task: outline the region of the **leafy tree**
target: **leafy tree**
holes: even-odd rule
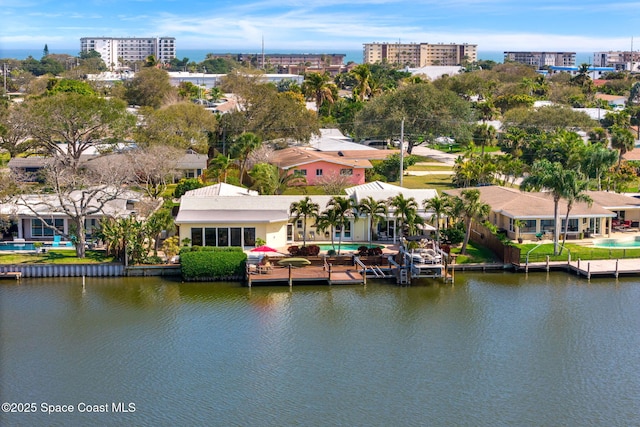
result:
[[[61,92],[70,93],[74,93],[82,95],[91,95],[96,96],[97,94],[95,91],[87,82],[69,79],[50,79],[47,85],[47,90],[46,95],[53,95]]]
[[[303,246],[306,246],[307,230],[307,221],[309,218],[316,219],[318,215],[319,209],[318,204],[311,201],[310,197],[306,196],[305,198],[297,202],[293,202],[290,206],[290,214],[293,215],[292,221],[294,222],[302,218],[303,220]]]
[[[440,136],[449,136],[464,144],[469,141],[471,137],[472,112],[468,103],[462,100],[451,91],[438,89],[430,83],[421,83],[402,87],[395,91],[386,93],[369,101],[356,116],[355,133],[358,138],[371,137],[386,139],[399,136],[402,121],[404,120],[404,136],[409,145],[408,150],[410,154],[414,145],[423,141],[431,141]]]
[[[478,124],[473,127],[473,140],[475,144],[481,146],[481,155],[484,156],[485,152],[485,146],[493,146],[496,141],[497,130],[491,125],[485,123],[481,124]]]
[[[384,176],[388,182],[399,181],[400,165],[400,153],[394,153],[382,161],[375,164],[374,169],[375,173]],[[405,155],[403,158],[403,170],[407,170],[409,167],[414,165],[418,161],[418,157],[414,155]]]
[[[126,90],[125,95],[129,105],[148,106],[157,109],[163,104],[166,98],[176,92],[170,83],[169,76],[166,71],[155,67],[147,67],[137,72],[132,79],[125,82],[125,86]]]
[[[144,108],[140,110],[140,114],[143,118],[144,125],[136,129],[135,139],[138,144],[144,146],[159,144],[169,145],[185,150],[191,148],[199,152],[206,152],[209,141],[209,135],[217,130],[217,120],[215,116],[201,106],[188,102],[182,102],[158,109]]]
[[[26,118],[25,106],[21,104],[13,104],[6,108],[0,108],[0,148],[8,152],[10,157],[15,157],[20,154],[27,152],[33,146],[33,142],[29,137],[29,124]]]
[[[178,183],[174,191],[174,197],[179,198],[183,195],[188,191],[204,187],[205,186],[199,179],[195,178],[191,178],[187,179],[181,179]]]
[[[37,145],[45,152],[63,159],[75,169],[79,164],[80,156],[90,148],[98,144],[117,143],[135,123],[135,117],[126,111],[126,106],[122,101],[94,96],[81,95],[73,92],[62,92],[53,95],[27,101],[26,105],[25,118],[28,125],[28,131]]]

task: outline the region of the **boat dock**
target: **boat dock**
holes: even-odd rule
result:
[[[605,276],[618,278],[621,275],[636,275],[640,274],[640,259],[614,259],[592,260],[579,260],[537,262],[516,266],[516,269],[528,271],[531,270],[543,270],[547,271],[554,270],[563,270],[590,279],[594,276]]]
[[[322,265],[314,264],[302,267],[276,265],[265,268],[261,266],[247,267],[246,282],[249,287],[256,285],[268,285],[287,284],[291,287],[296,284],[317,282],[332,285],[342,284],[351,285],[357,284],[366,285],[367,279],[386,280],[393,280],[399,285],[410,285],[413,280],[426,278],[433,279],[442,278],[445,282],[453,280],[453,269],[448,270],[447,265],[442,263],[440,257],[429,260],[410,256],[411,254],[404,253],[397,258],[401,263],[396,262],[396,256],[392,255],[381,256],[376,259],[362,259],[357,256],[343,258],[342,262],[334,264],[325,257],[322,261]]]
[[[20,272],[3,272],[1,273],[0,274],[0,279],[14,279],[18,281],[20,281],[22,276],[22,273]]]

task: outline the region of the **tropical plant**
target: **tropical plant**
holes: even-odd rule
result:
[[[567,192],[567,182],[571,174],[576,172],[570,169],[565,168],[563,164],[559,162],[551,162],[546,159],[541,159],[536,161],[533,165],[529,175],[525,177],[521,185],[521,189],[525,191],[534,190],[538,191],[542,190],[546,190],[550,192],[552,196],[554,205],[554,232],[553,236],[554,250],[554,255],[559,255],[559,250],[558,245],[560,232],[559,225],[559,201]]]
[[[570,212],[575,202],[583,202],[591,205],[593,201],[590,196],[585,193],[588,189],[588,181],[583,179],[581,175],[575,171],[571,170],[574,173],[567,174],[563,196],[567,203],[567,209],[565,219],[565,227],[563,241],[566,242],[569,228],[569,218]],[[562,248],[560,248],[560,255],[562,252]]]
[[[448,209],[449,203],[448,198],[436,196],[429,199],[426,199],[422,202],[425,209],[433,212],[433,216],[432,218],[436,228],[435,232],[436,236],[436,241],[439,247],[440,241],[440,225],[442,217],[445,215]]]
[[[290,208],[290,215],[293,215],[292,221],[298,221],[302,216],[303,222],[303,246],[306,246],[307,230],[307,222],[308,218],[317,219],[319,210],[319,205],[311,201],[310,197],[306,196],[305,198],[297,202],[291,203]]]
[[[335,228],[339,230],[338,255],[340,255],[341,244],[345,229],[354,215],[352,202],[350,198],[339,196],[333,196],[327,204],[327,209],[335,211],[336,219]]]
[[[230,153],[231,157],[237,159],[240,163],[240,183],[243,183],[247,163],[250,153],[261,146],[261,141],[258,136],[250,132],[245,132],[239,136],[231,146],[230,149]]]
[[[388,213],[387,205],[385,201],[377,200],[372,196],[369,196],[360,201],[357,209],[360,214],[366,215],[369,223],[369,243],[371,243],[376,225],[385,218]]]
[[[475,189],[462,190],[460,198],[463,216],[466,228],[465,235],[461,249],[460,254],[466,254],[467,245],[471,234],[471,229],[473,220],[480,222],[488,216],[490,212],[490,206],[480,200],[480,190]]]
[[[414,234],[417,225],[423,223],[422,219],[418,214],[419,205],[413,197],[407,198],[401,193],[389,200],[389,206],[394,209],[393,214],[399,224],[398,228],[400,231],[401,236],[404,236],[405,232],[409,235]]]
[[[302,85],[302,92],[308,97],[312,97],[315,101],[318,113],[325,102],[332,104],[335,102],[334,92],[337,92],[337,87],[331,82],[331,78],[328,73],[310,72],[305,75],[305,79]]]

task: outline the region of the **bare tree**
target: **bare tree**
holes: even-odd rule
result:
[[[317,180],[317,185],[319,185],[327,195],[338,195],[343,193],[344,189],[348,187],[351,183],[350,180],[350,176],[340,174],[336,172],[333,172],[323,176]]]
[[[131,171],[134,175],[136,180],[144,189],[147,195],[153,199],[158,199],[168,186],[167,185],[171,183],[180,175],[176,168],[179,160],[184,154],[184,150],[175,147],[163,145],[152,145],[147,147],[142,147],[129,151],[123,156]]]
[[[127,189],[126,184],[130,182],[130,173],[126,165],[121,162],[114,162],[106,156],[92,160],[81,168],[77,169],[60,161],[52,161],[45,171],[44,176],[48,193],[27,194],[23,193],[17,197],[17,205],[25,207],[47,227],[68,240],[74,242],[77,256],[82,259],[85,255],[85,237],[86,231],[85,220],[92,216],[115,216],[130,212],[126,208],[127,201],[138,196]],[[67,230],[59,230],[50,220],[54,214],[66,216],[69,220],[69,226]]]

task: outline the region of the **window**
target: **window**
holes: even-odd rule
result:
[[[351,169],[341,169],[340,171],[340,175],[345,176],[352,176],[353,174],[353,170]]]
[[[202,246],[203,244],[203,230],[200,226],[196,228],[192,228],[191,231],[191,242],[192,246]]]
[[[52,226],[61,233],[64,231],[64,219],[47,219],[44,223],[38,219],[32,219],[31,223],[32,225],[31,236],[35,237],[54,236],[54,230],[48,226]]]
[[[554,232],[554,221],[552,220],[541,220],[541,231],[544,232]]]
[[[295,169],[294,171],[294,175],[306,176],[307,174],[307,170],[305,169]]]
[[[205,228],[205,240],[204,245],[207,246],[216,246],[217,237],[216,228]]]
[[[301,229],[303,228],[303,220],[299,219],[296,222],[296,228]]]
[[[255,228],[244,228],[244,245],[247,246],[255,246],[256,243]]]
[[[229,246],[229,232],[228,228],[219,228],[218,231],[218,245],[216,246],[220,246],[224,247]]]
[[[242,245],[242,235],[241,228],[232,228],[230,229],[231,233],[231,246],[241,247]]]
[[[316,176],[322,176],[323,174],[323,169],[316,169]]]

